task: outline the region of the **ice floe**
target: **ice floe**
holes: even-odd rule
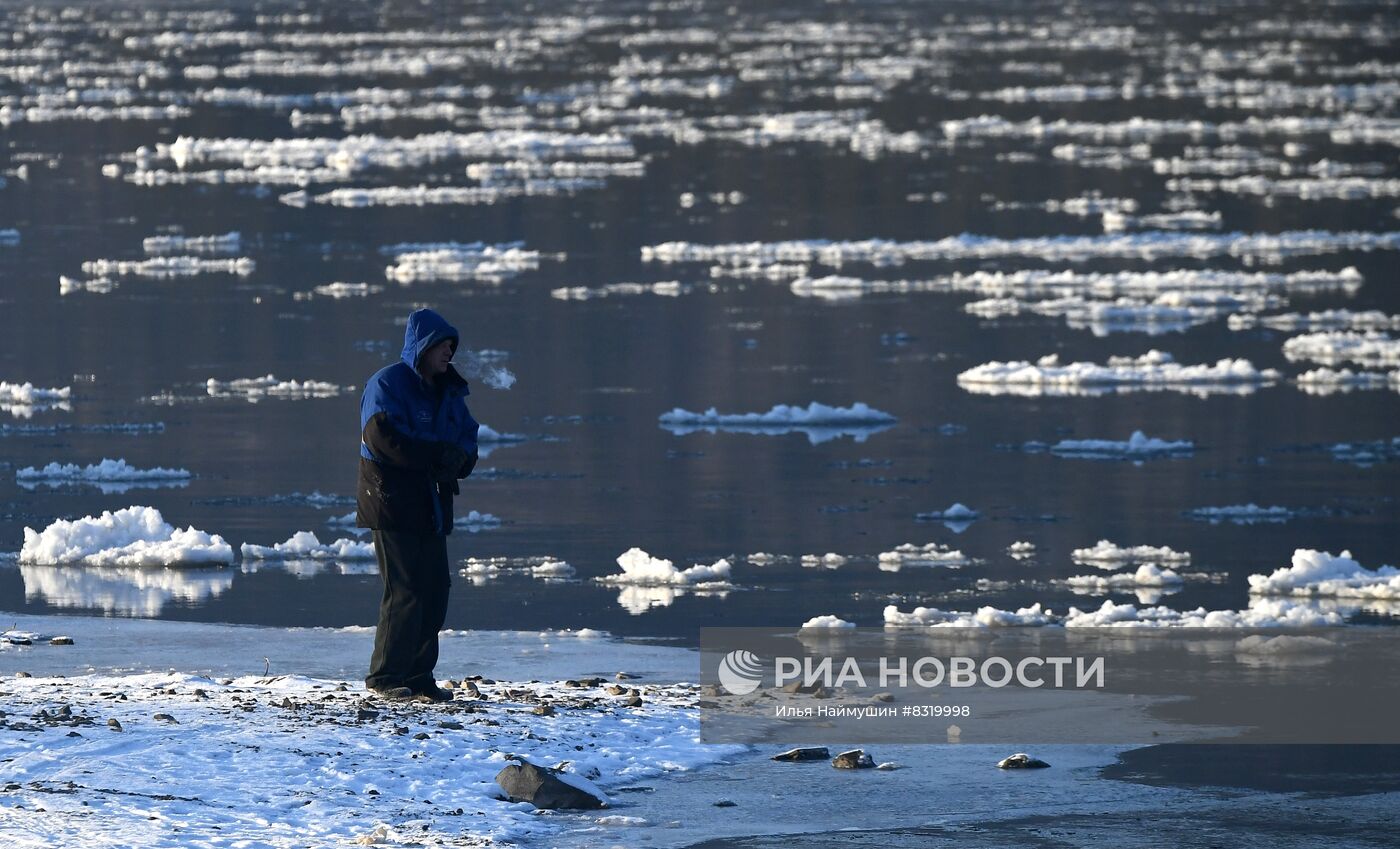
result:
[[[394,264],[385,268],[386,279],[403,284],[438,280],[498,283],[539,267],[541,256],[539,252],[525,249],[522,242],[516,242],[492,245],[477,243],[401,244],[382,248],[381,252],[394,256]]]
[[[1307,549],[1298,549],[1293,553],[1290,566],[1276,570],[1269,575],[1259,574],[1250,575],[1248,580],[1251,593],[1262,595],[1307,596],[1400,600],[1400,570],[1393,566],[1382,566],[1375,570],[1363,568],[1347,550],[1336,556],[1326,552]]]
[[[1217,524],[1221,522],[1230,522],[1235,524],[1280,523],[1288,521],[1297,515],[1297,511],[1285,507],[1277,506],[1262,507],[1249,502],[1249,504],[1197,508],[1187,511],[1186,515],[1191,518]]]
[[[1189,456],[1194,452],[1195,444],[1190,440],[1166,440],[1147,436],[1141,431],[1134,431],[1127,441],[1118,441],[1094,439],[1078,440],[1062,440],[1050,446],[1049,450],[1056,455],[1071,457],[1095,459],[1130,459],[1167,456]]]
[[[927,607],[917,607],[907,613],[900,612],[895,604],[884,607],[883,620],[887,628],[941,627],[950,628],[1008,627],[1023,626],[1042,626],[1052,623],[1052,614],[1038,603],[1015,611],[1001,610],[991,606],[984,606],[973,612],[950,611]]]
[[[284,542],[268,546],[263,546],[245,543],[240,548],[240,553],[244,559],[278,560],[307,558],[314,559],[372,559],[376,556],[373,544],[341,538],[323,545],[313,531],[299,531]]]
[[[1071,576],[1064,581],[1071,589],[1099,594],[1114,589],[1130,589],[1141,586],[1148,587],[1158,587],[1178,584],[1182,582],[1182,576],[1170,568],[1164,568],[1151,563],[1144,563],[1131,573],[1122,573],[1107,575],[1095,575]]]
[[[812,401],[806,408],[779,404],[764,413],[721,414],[713,407],[700,414],[676,408],[659,416],[660,426],[681,436],[699,431],[766,434],[805,433],[813,445],[849,435],[857,442],[864,442],[870,435],[893,426],[897,420],[893,415],[870,407],[860,401],[848,407],[834,407]]]
[[[493,528],[499,527],[502,523],[500,518],[492,514],[472,510],[454,519],[453,524],[454,529],[462,529],[474,533]]]
[[[259,378],[245,378],[223,381],[211,378],[206,381],[205,387],[208,395],[215,398],[235,397],[255,403],[265,398],[290,399],[324,398],[336,396],[349,389],[332,383],[310,380],[282,380],[270,374]]]
[[[879,570],[896,572],[905,567],[946,567],[955,568],[970,564],[973,560],[962,552],[938,543],[931,543],[921,546],[905,543],[890,551],[878,553]]]
[[[843,630],[856,628],[854,623],[842,619],[834,615],[821,615],[810,618],[800,626],[800,630]]]
[[[1283,346],[1284,355],[1291,361],[1307,360],[1329,365],[1337,365],[1348,361],[1369,367],[1400,367],[1400,340],[1380,332],[1323,331],[1297,336],[1286,340]]]
[[[1380,372],[1353,372],[1349,369],[1334,370],[1324,367],[1319,367],[1302,373],[1295,378],[1298,387],[1309,394],[1326,395],[1358,389],[1362,390],[1391,388],[1400,391],[1400,370],[1393,371],[1388,374]]]
[[[1245,330],[1260,326],[1272,329],[1288,331],[1301,330],[1328,331],[1375,331],[1400,330],[1400,315],[1390,315],[1378,310],[1356,311],[1345,309],[1332,309],[1304,314],[1292,313],[1273,315],[1253,315],[1249,314],[1231,315],[1226,323],[1233,330]]]
[[[235,231],[219,235],[201,236],[168,235],[148,237],[143,240],[143,249],[149,256],[164,256],[183,253],[200,254],[238,254],[242,247],[241,233]]]
[[[974,367],[958,375],[958,383],[967,390],[985,394],[1071,395],[1144,390],[1170,390],[1204,395],[1220,392],[1252,391],[1256,387],[1277,382],[1282,376],[1274,369],[1257,370],[1249,360],[1223,358],[1213,365],[1181,365],[1167,352],[1152,350],[1138,357],[1111,357],[1106,366],[1081,361],[1061,366],[1057,355],[1046,355],[1033,364],[1025,361],[993,362]]]
[[[16,418],[30,418],[34,413],[54,409],[67,411],[71,409],[70,400],[72,393],[71,387],[54,387],[50,388],[36,387],[31,383],[16,384],[0,381],[0,412],[7,412]]]
[[[683,570],[677,569],[670,560],[652,557],[646,551],[633,547],[617,558],[617,563],[622,569],[622,573],[596,578],[600,582],[619,585],[652,586],[698,586],[726,584],[730,575],[731,565],[724,558],[709,566],[696,565]]]
[[[23,486],[31,487],[40,484],[55,486],[67,484],[87,484],[99,487],[105,493],[120,493],[133,487],[150,486],[185,486],[191,478],[191,473],[184,469],[156,467],[148,469],[135,468],[122,459],[113,460],[105,458],[98,463],[84,466],[51,462],[42,468],[26,467],[16,471],[17,481]]]
[[[83,272],[95,278],[111,277],[115,278],[132,277],[159,279],[196,276],[206,274],[229,274],[243,277],[252,274],[256,267],[254,260],[245,257],[230,259],[213,259],[194,256],[158,256],[142,260],[112,260],[104,259],[84,261],[81,266]]]
[[[1152,232],[1095,236],[1061,236],[1012,239],[966,234],[936,240],[904,242],[888,240],[842,241],[818,240],[716,244],[709,245],[686,242],[671,242],[642,247],[643,262],[675,263],[698,262],[757,267],[775,263],[819,264],[835,268],[856,262],[879,266],[895,266],[915,261],[1028,257],[1051,261],[1080,261],[1101,258],[1154,260],[1183,257],[1206,258],[1224,256],[1273,261],[1290,257],[1321,255],[1345,251],[1400,250],[1400,232],[1342,232],[1307,230],[1272,233],[1232,233],[1216,234]]]
[[[1071,607],[1061,623],[1067,628],[1091,628],[1110,627],[1133,628],[1253,628],[1276,627],[1316,627],[1343,624],[1343,617],[1335,612],[1315,610],[1305,605],[1296,605],[1283,601],[1272,603],[1252,603],[1246,610],[1208,610],[1202,607],[1186,611],[1179,611],[1164,607],[1139,608],[1131,604],[1117,604],[1105,600],[1100,608],[1086,611]]]
[[[1190,552],[1179,552],[1165,546],[1157,547],[1144,545],[1123,547],[1115,544],[1108,540],[1100,540],[1093,547],[1076,549],[1071,552],[1071,557],[1074,563],[1095,565],[1108,570],[1118,569],[1130,563],[1153,564],[1189,564],[1191,560]]]
[[[678,281],[662,281],[648,284],[638,283],[614,283],[591,287],[584,286],[561,287],[550,290],[551,297],[561,300],[586,300],[616,296],[630,296],[650,294],[668,297],[675,297],[691,290],[691,287],[683,285]]]
[[[188,563],[232,563],[234,551],[223,538],[189,527],[180,531],[166,522],[158,509],[142,506],[134,506],[74,520],[57,520],[40,532],[26,527],[20,557],[22,563],[47,565],[77,563],[99,566],[164,566]]]
[[[1026,541],[1018,541],[1012,543],[1007,549],[1008,555],[1017,560],[1026,560],[1035,557],[1038,549],[1034,543]]]

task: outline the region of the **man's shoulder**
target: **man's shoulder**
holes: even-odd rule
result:
[[[404,362],[400,361],[383,367],[374,374],[367,383],[367,387],[398,388],[408,383],[411,378],[416,378],[416,374]]]

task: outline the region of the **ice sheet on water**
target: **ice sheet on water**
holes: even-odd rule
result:
[[[1131,573],[1122,573],[1107,575],[1093,575],[1073,576],[1065,579],[1065,584],[1074,590],[1100,594],[1117,589],[1133,589],[1137,587],[1160,587],[1181,584],[1183,576],[1171,569],[1158,566],[1152,563],[1144,563]]]
[[[969,391],[990,394],[1011,393],[1033,395],[1097,394],[1116,391],[1167,390],[1201,394],[1247,390],[1275,383],[1282,377],[1275,369],[1257,370],[1249,360],[1223,358],[1213,365],[1181,365],[1167,352],[1152,350],[1138,357],[1111,357],[1106,366],[1082,361],[1061,366],[1057,355],[1046,355],[1033,364],[1025,361],[993,362],[974,367],[958,375],[958,384]]]
[[[829,614],[812,617],[803,623],[799,629],[804,631],[821,630],[841,630],[852,629],[856,627],[854,623]]]
[[[839,241],[817,240],[733,243],[708,245],[686,242],[670,242],[642,247],[642,261],[669,264],[693,262],[756,267],[777,263],[821,264],[835,269],[851,262],[890,267],[916,261],[1025,257],[1053,261],[1082,261],[1101,258],[1156,260],[1181,257],[1207,258],[1225,256],[1273,261],[1291,257],[1321,255],[1345,251],[1400,250],[1400,232],[1342,232],[1307,230],[1272,233],[1237,233],[1211,234],[1152,231],[1139,233],[1092,236],[1067,235],[1007,239],[998,237],[964,234],[936,240],[903,242],[889,240]]]
[[[1108,540],[1100,540],[1093,547],[1074,549],[1071,554],[1072,561],[1079,564],[1091,564],[1103,569],[1114,570],[1131,563],[1149,564],[1169,564],[1182,565],[1191,563],[1191,554],[1187,552],[1178,552],[1166,546],[1155,547],[1146,545],[1130,546],[1120,546]]]
[[[684,435],[700,431],[714,432],[731,432],[775,435],[796,432],[803,432],[814,445],[844,436],[850,436],[857,442],[864,442],[870,435],[892,427],[897,420],[894,416],[859,402],[847,407],[838,407],[812,402],[806,408],[780,404],[763,413],[721,414],[714,407],[699,413],[676,408],[659,416],[660,426],[678,435]]]
[[[1298,336],[1286,340],[1283,346],[1283,353],[1290,361],[1307,360],[1331,366],[1350,361],[1366,367],[1400,367],[1400,340],[1385,333],[1373,331],[1360,332],[1350,331],[1322,331]]]
[[[1287,522],[1297,515],[1297,511],[1285,507],[1277,506],[1262,507],[1250,502],[1249,504],[1196,508],[1185,513],[1190,518],[1217,524],[1223,521],[1236,524],[1279,523]]]
[[[148,237],[143,240],[143,249],[149,256],[165,256],[182,253],[230,255],[240,253],[242,246],[241,232],[236,231],[221,234],[204,236],[166,235]]]
[[[1166,456],[1189,456],[1194,452],[1195,444],[1190,440],[1166,440],[1147,436],[1141,431],[1134,431],[1127,441],[1118,441],[1094,439],[1078,440],[1062,440],[1049,447],[1052,453],[1062,456],[1096,459],[1130,459]]]
[[[1356,373],[1347,368],[1336,370],[1324,367],[1319,367],[1302,373],[1295,379],[1299,389],[1309,394],[1320,395],[1328,395],[1340,392],[1348,392],[1356,389],[1367,390],[1390,388],[1400,392],[1400,369],[1389,373],[1360,371]]]
[[[109,494],[125,492],[133,488],[148,487],[185,487],[192,476],[188,470],[157,467],[149,469],[135,468],[122,459],[114,460],[104,458],[101,462],[84,466],[51,462],[42,468],[26,467],[16,471],[17,483],[29,489],[37,486],[92,485]]]
[[[929,543],[922,546],[907,543],[899,546],[890,551],[882,552],[878,555],[878,563],[881,571],[896,572],[905,567],[922,567],[927,566],[956,568],[973,563],[972,559],[962,552],[938,543]]]
[[[282,380],[271,374],[262,377],[233,379],[229,381],[221,381],[209,377],[204,386],[209,397],[222,398],[235,397],[255,403],[266,398],[283,399],[301,399],[334,397],[352,388],[315,380]]]
[[[1344,308],[1310,312],[1306,314],[1294,313],[1260,316],[1246,314],[1230,316],[1227,323],[1231,330],[1245,330],[1260,326],[1272,329],[1290,331],[1295,330],[1332,331],[1348,330],[1355,331],[1375,331],[1400,330],[1400,315],[1390,315],[1378,310],[1355,311]]]
[[[287,541],[269,546],[263,546],[245,543],[240,548],[240,554],[245,559],[326,559],[359,560],[376,558],[373,544],[342,538],[323,545],[313,531],[300,531],[295,533]]]
[[[622,585],[649,586],[679,586],[727,583],[731,570],[729,560],[722,559],[709,566],[696,565],[683,570],[677,569],[670,560],[653,557],[635,546],[617,557],[617,563],[622,568],[622,573],[596,578],[603,583]]]
[[[24,528],[24,543],[20,553],[20,562],[45,565],[77,563],[101,566],[167,566],[191,563],[232,563],[233,550],[223,538],[191,527],[179,530],[167,523],[157,508],[134,506],[74,520],[57,520],[41,532],[28,527]]]
[[[538,269],[542,257],[539,252],[525,249],[522,241],[490,245],[478,243],[400,244],[381,248],[381,253],[392,254],[395,263],[387,267],[385,273],[387,279],[403,284],[441,280],[499,283],[528,271]]]
[[[1373,570],[1364,568],[1346,550],[1335,556],[1327,552],[1308,549],[1298,549],[1293,553],[1290,567],[1277,569],[1270,574],[1252,574],[1248,579],[1251,593],[1262,595],[1309,596],[1348,598],[1364,598],[1394,601],[1400,600],[1400,570],[1393,566],[1382,566]]]

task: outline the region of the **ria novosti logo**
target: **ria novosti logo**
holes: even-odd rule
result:
[[[725,655],[719,663],[717,673],[721,685],[733,695],[741,696],[749,694],[758,689],[762,680],[762,664],[758,656],[747,650],[734,650]]]

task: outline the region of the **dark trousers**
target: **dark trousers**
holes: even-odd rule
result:
[[[403,686],[418,689],[434,682],[433,671],[439,655],[438,635],[445,621],[450,581],[445,535],[432,533],[373,531],[373,538],[383,590],[367,687],[380,689]]]

